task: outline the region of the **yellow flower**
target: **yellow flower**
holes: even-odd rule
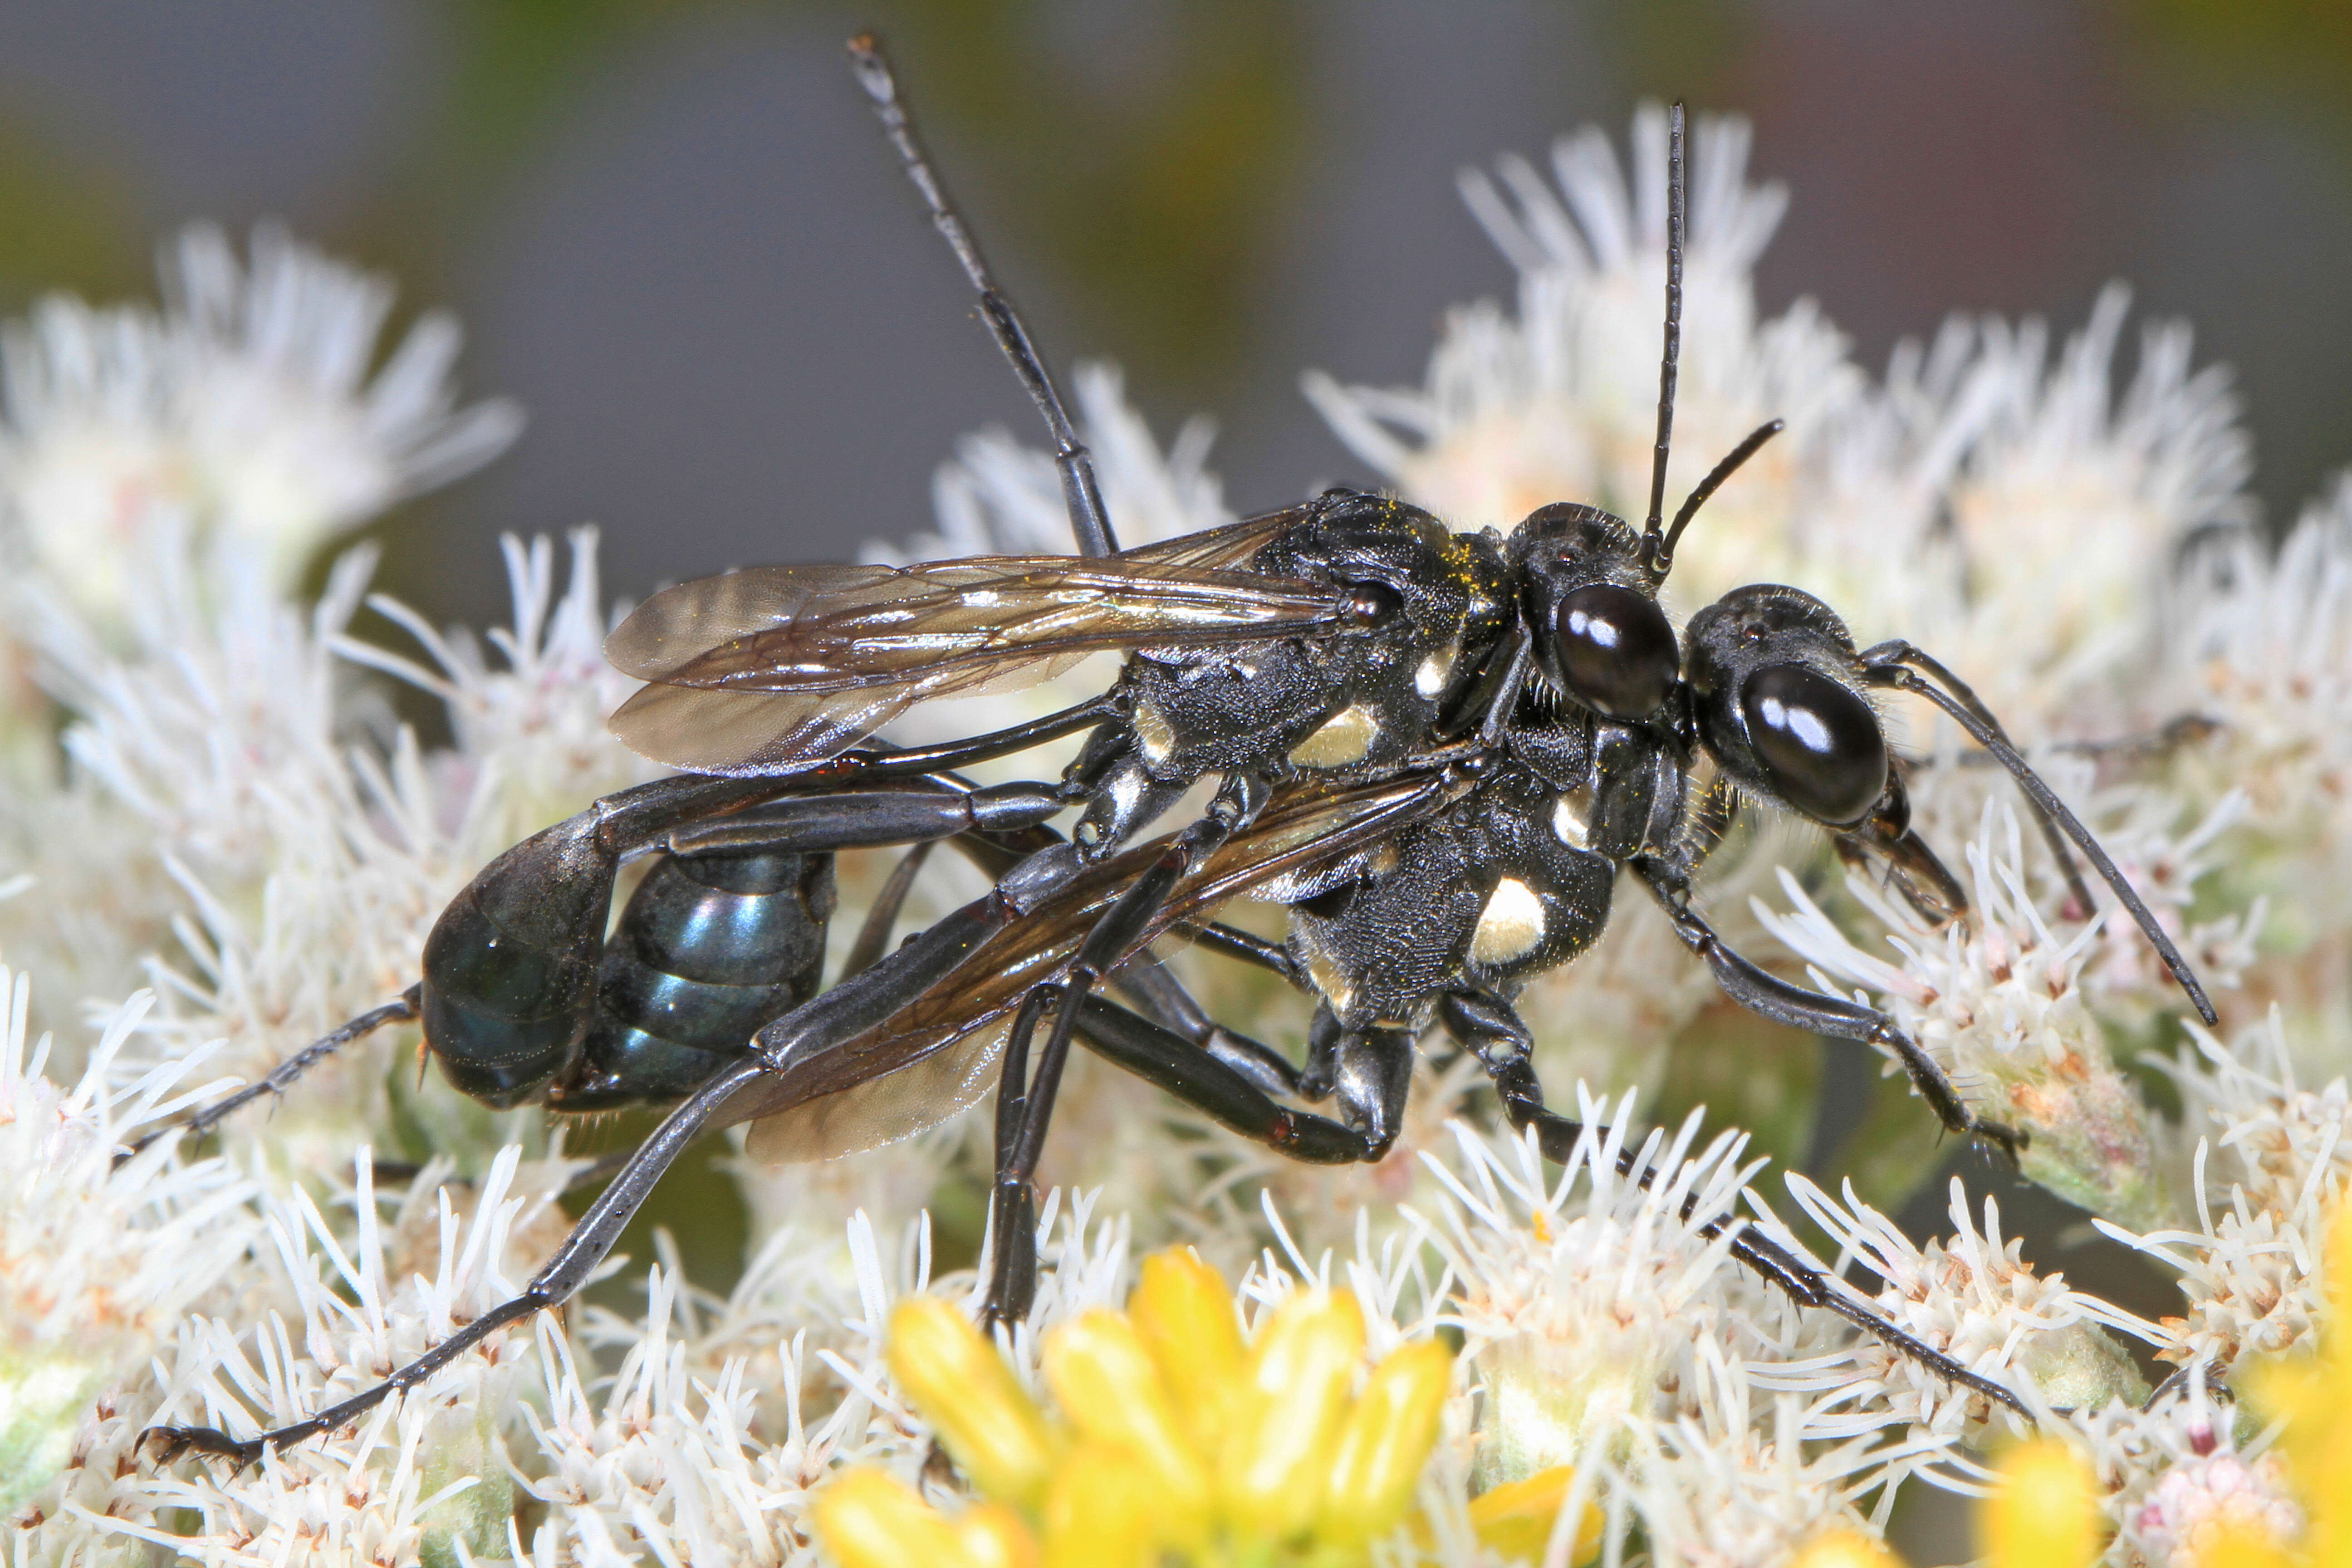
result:
[[[944,1447],[984,1494],[1021,1508],[1034,1508],[1043,1500],[1055,1461],[1054,1446],[1045,1418],[992,1345],[950,1304],[935,1297],[915,1296],[902,1301],[893,1314],[887,1359],[893,1375],[933,1425]]]
[[[1303,1289],[1277,1306],[1246,1343],[1225,1280],[1197,1257],[1179,1251],[1147,1258],[1129,1311],[1093,1310],[1051,1331],[1042,1346],[1043,1373],[1057,1410],[1043,1410],[986,1340],[944,1300],[911,1297],[893,1312],[887,1360],[899,1386],[933,1427],[984,1501],[950,1519],[879,1470],[852,1469],[824,1490],[814,1512],[819,1540],[841,1568],[920,1562],[961,1567],[1150,1568],[1167,1561],[1346,1568],[1369,1562],[1370,1544],[1403,1524],[1437,1434],[1453,1369],[1450,1351],[1434,1341],[1406,1344],[1367,1369],[1365,1320],[1352,1293]],[[1538,1556],[1566,1489],[1566,1480],[1538,1477],[1550,1490],[1496,1498],[1473,1521],[1491,1544],[1528,1535]]]
[[[1354,1296],[1318,1290],[1293,1294],[1263,1327],[1244,1365],[1242,1393],[1233,1402],[1217,1468],[1220,1513],[1240,1534],[1277,1540],[1300,1532],[1315,1519],[1322,1488],[1318,1484],[1332,1468],[1333,1449],[1350,1381],[1361,1360],[1365,1330]]]
[[[2206,1562],[2252,1565],[2292,1561],[2337,1568],[2352,1562],[2352,1334],[2344,1327],[2352,1307],[2352,1202],[2339,1203],[2331,1218],[2326,1246],[2327,1323],[2315,1352],[2254,1368],[2242,1380],[2264,1416],[2286,1419],[2278,1447],[2287,1458],[2294,1484],[2305,1506],[2307,1521],[2300,1551],[2290,1559],[2276,1543],[2242,1531],[2207,1554]]]
[[[1573,1467],[1560,1466],[1543,1469],[1520,1480],[1494,1487],[1470,1502],[1469,1518],[1479,1541],[1508,1559],[1538,1562],[1543,1559],[1558,1518],[1574,1479]],[[1579,1521],[1570,1560],[1574,1564],[1589,1563],[1599,1552],[1606,1522],[1601,1509],[1588,1502]]]
[[[830,1554],[842,1568],[898,1568],[918,1562],[932,1568],[1034,1568],[1038,1553],[1018,1517],[1000,1506],[974,1507],[951,1522],[932,1510],[908,1485],[875,1468],[849,1470],[818,1495],[814,1507],[814,1524]]]
[[[1097,1310],[1063,1327],[1047,1343],[1043,1362],[1046,1380],[1068,1421],[1096,1447],[1088,1462],[1115,1464],[1139,1486],[1137,1506],[1153,1516],[1160,1535],[1193,1540],[1205,1533],[1208,1479],[1205,1468],[1178,1420],[1161,1370],[1132,1323],[1121,1313]]]
[[[1167,1385],[1197,1447],[1213,1452],[1223,1415],[1223,1402],[1234,1389],[1245,1350],[1231,1294],[1219,1272],[1189,1249],[1173,1249],[1146,1258],[1128,1309],[1133,1321],[1165,1374]]]
[[[1451,1373],[1452,1355],[1443,1344],[1426,1340],[1393,1352],[1375,1371],[1340,1430],[1317,1528],[1324,1539],[1355,1544],[1386,1536],[1406,1516],[1416,1478],[1435,1440]]]
[[[1814,1540],[1798,1554],[1792,1568],[1900,1568],[1899,1561],[1882,1542],[1849,1526],[1831,1530]]]
[[[2087,1460],[2073,1447],[2053,1439],[2033,1439],[2013,1447],[1999,1466],[2000,1480],[1979,1515],[1987,1562],[1994,1568],[2089,1568],[2099,1552],[2098,1489]]]

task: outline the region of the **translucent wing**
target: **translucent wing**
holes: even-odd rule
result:
[[[1321,630],[1347,621],[1347,595],[1328,586],[1265,576],[1238,568],[1296,514],[1276,514],[1098,561],[1051,556],[981,558],[905,567],[835,565],[753,569],[676,585],[646,600],[607,641],[605,653],[617,668],[652,683],[613,714],[612,731],[638,752],[675,766],[713,773],[777,772],[821,760],[862,739],[921,700],[1018,688],[1049,677],[1087,654],[1149,647],[1196,647]]]
[[[1016,921],[984,942],[955,971],[872,1030],[803,1058],[775,1076],[747,1086],[725,1115],[729,1122],[756,1119],[746,1146],[752,1157],[773,1164],[824,1158],[912,1135],[973,1104],[994,1083],[1006,1021],[1031,988],[1059,978],[1094,922],[1164,847],[1164,838],[1138,847],[1083,874],[1048,907]],[[1279,795],[1255,826],[1228,843],[1161,912],[1135,952],[1170,928],[1297,867],[1349,851],[1437,808],[1454,794],[1444,775],[1423,771],[1382,784],[1335,790],[1307,784]]]

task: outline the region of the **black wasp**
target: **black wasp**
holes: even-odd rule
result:
[[[1090,467],[1045,366],[917,144],[877,46],[853,40],[856,76],[1052,435],[1078,555],[747,570],[656,594],[609,640],[612,661],[648,682],[611,721],[629,745],[688,772],[612,796],[500,856],[443,914],[426,944],[422,983],[194,1120],[201,1128],[381,1023],[415,1017],[450,1082],[488,1103],[577,1110],[675,1102],[521,1297],[490,1310],[384,1383],[297,1425],[241,1440],[212,1428],[158,1428],[162,1441],[244,1459],[347,1423],[507,1323],[564,1300],[585,1280],[677,1152],[703,1131],[748,1121],[755,1156],[807,1160],[877,1145],[996,1095],[989,1312],[1023,1316],[1035,1281],[1034,1173],[1074,1040],[1292,1158],[1328,1163],[1380,1159],[1400,1129],[1417,1038],[1433,1025],[1485,1065],[1511,1122],[1564,1162],[1583,1129],[1547,1110],[1513,999],[1527,977],[1575,957],[1600,934],[1626,869],[1736,1002],[1776,1022],[1893,1052],[1946,1128],[2016,1151],[2018,1134],[1969,1110],[1938,1066],[1883,1013],[1781,982],[1727,947],[1690,902],[1691,879],[1748,799],[1818,823],[1848,858],[1874,861],[1930,919],[1964,918],[1961,889],[1916,834],[1869,692],[1905,689],[1937,704],[2016,777],[2084,909],[2067,841],[2093,861],[2210,1023],[2213,1015],[2189,967],[2084,828],[2029,768],[1966,685],[1907,642],[1860,648],[1826,605],[1788,586],[1748,586],[1696,614],[1679,638],[1656,600],[1681,533],[1703,501],[1780,426],[1760,428],[1703,479],[1667,527],[1662,510],[1677,364],[1685,197],[1683,112],[1671,118],[1666,306],[1656,446],[1644,527],[1580,503],[1541,507],[1509,534],[1463,535],[1397,499],[1347,490],[1169,543],[1119,552]],[[1148,951],[1171,933],[1286,976],[1318,999],[1304,1063],[1216,1024]],[[1128,656],[1110,691],[1035,721],[953,744],[897,750],[873,737],[913,704],[1038,679],[1097,650]],[[1755,1233],[1739,1234],[1732,1255],[1801,1301],[1837,1312],[1948,1378],[2021,1410],[2014,1394],[1889,1323],[1822,1274]],[[835,849],[915,844],[870,912],[844,979],[818,989]],[[924,847],[950,839],[996,875],[991,891],[883,954]],[[1081,753],[1058,780],[976,789],[952,770],[1084,732]],[[1244,891],[1290,907],[1289,940],[1274,943],[1217,923],[1218,906]],[[1206,778],[1220,785],[1198,818],[1140,845],[1137,836]],[[617,867],[641,855],[656,860],[605,941]],[[1066,839],[1045,824],[1076,810]]]

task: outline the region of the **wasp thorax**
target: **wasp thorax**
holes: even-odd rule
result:
[[[1673,628],[1655,601],[1631,588],[1604,582],[1572,590],[1560,599],[1554,620],[1555,648],[1562,684],[1571,696],[1607,718],[1633,719],[1653,713],[1666,700],[1679,672],[1678,650]]]
[[[1734,779],[1825,825],[1845,828],[1864,819],[1887,790],[1888,754],[1875,711],[1845,675],[1855,663],[1852,639],[1834,612],[1807,594],[1780,585],[1756,585],[1736,591],[1693,617],[1687,629],[1687,670],[1701,741]]]

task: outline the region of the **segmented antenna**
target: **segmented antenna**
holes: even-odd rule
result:
[[[1865,665],[1865,679],[1875,685],[1894,687],[1924,697],[1950,717],[2008,771],[2038,813],[2074,844],[2117,897],[2207,1026],[2218,1026],[2218,1016],[2192,968],[2150,910],[2091,834],[1996,727],[1978,715],[1980,705],[1963,700],[1910,669],[1893,664]],[[2069,879],[2081,899],[2079,880]]]
[[[1654,551],[1647,551],[1646,571],[1654,583],[1664,581],[1672,569],[1673,554],[1682,534],[1698,510],[1735,471],[1769,440],[1785,429],[1785,422],[1776,417],[1755,430],[1714,468],[1690,493]]]
[[[1678,371],[1686,196],[1684,103],[1677,100],[1669,110],[1666,308],[1654,466],[1641,556],[1643,566],[1654,577],[1664,574],[1656,563],[1664,543],[1663,506]]]
[[[978,294],[981,310],[999,345],[1045,420],[1055,449],[1055,459],[1080,555],[1096,558],[1114,553],[1119,549],[1106,512],[1087,448],[1077,438],[1056,388],[1017,310],[992,276],[977,245],[929,163],[899,97],[892,70],[877,37],[861,32],[847,42],[854,69],[908,177],[924,201],[934,226],[953,252]]]

